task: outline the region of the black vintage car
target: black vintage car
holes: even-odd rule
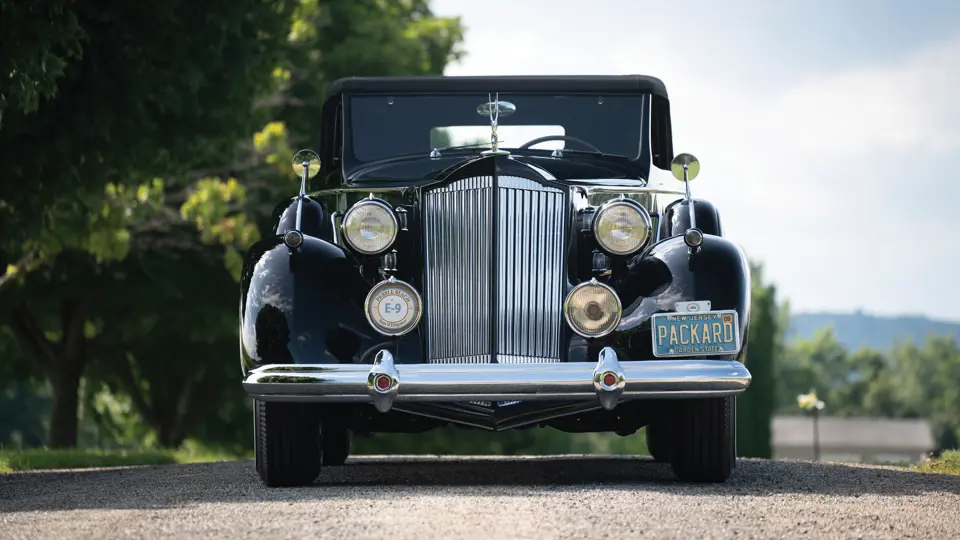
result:
[[[735,467],[735,398],[752,380],[742,360],[749,321],[749,266],[740,248],[722,235],[719,213],[709,202],[691,198],[689,184],[699,171],[699,162],[689,154],[673,155],[668,91],[658,78],[642,76],[343,78],[330,86],[323,110],[320,152],[300,151],[292,164],[302,181],[300,194],[278,205],[275,234],[252,247],[244,264],[240,312],[243,387],[254,400],[256,467],[264,483],[273,487],[314,483],[324,465],[341,465],[348,457],[352,433],[419,432],[450,424],[493,431],[546,427],[572,432],[611,431],[627,437],[646,425],[649,448],[655,460],[669,461],[676,476],[685,481],[725,481]]]

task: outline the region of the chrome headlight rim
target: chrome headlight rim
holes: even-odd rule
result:
[[[410,284],[391,276],[390,278],[379,282],[373,286],[366,296],[364,304],[364,313],[369,325],[376,331],[383,335],[393,337],[397,337],[405,335],[416,329],[419,324],[423,314],[423,305],[422,298],[418,291]],[[405,289],[405,292],[413,298],[416,304],[416,311],[413,318],[407,325],[400,329],[392,331],[383,327],[375,322],[371,314],[371,302],[375,296],[387,288],[394,288]]]
[[[648,210],[639,202],[621,197],[613,200],[608,201],[599,207],[596,211],[592,220],[591,225],[593,235],[598,244],[603,250],[612,255],[619,256],[626,256],[634,254],[640,251],[649,244],[652,236],[652,219]],[[606,245],[600,235],[598,226],[603,215],[608,210],[621,206],[628,207],[638,212],[642,220],[646,230],[645,236],[642,242],[634,249],[627,251],[619,251],[612,249]]]
[[[604,337],[614,332],[619,325],[622,318],[623,309],[622,302],[614,289],[608,285],[593,278],[589,281],[583,282],[573,287],[567,295],[564,301],[562,310],[568,326],[575,333],[582,337],[590,339]],[[580,289],[588,287],[589,286],[597,286],[604,289],[609,292],[616,302],[617,308],[616,315],[614,321],[610,324],[609,329],[601,333],[591,334],[581,331],[578,327],[571,319],[570,315],[569,304],[575,293]]]
[[[389,250],[395,244],[399,231],[399,222],[393,207],[384,200],[370,197],[357,202],[348,209],[344,214],[339,227],[342,236],[349,247],[358,253],[370,256],[381,254]],[[392,232],[389,242],[381,249],[373,251],[365,250],[355,245],[348,233],[346,225],[352,213],[358,209],[369,205],[375,205],[385,210],[390,219],[390,223],[392,226]]]

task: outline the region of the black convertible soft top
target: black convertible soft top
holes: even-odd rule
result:
[[[326,91],[321,139],[332,142],[323,146],[322,160],[329,163],[335,163],[339,146],[342,142],[338,139],[342,125],[338,123],[339,110],[345,94],[456,93],[488,93],[499,92],[564,94],[569,93],[592,94],[648,94],[652,96],[650,134],[653,165],[661,169],[669,170],[673,152],[670,104],[665,84],[657,77],[641,75],[514,75],[510,76],[435,76],[379,77],[351,77],[339,79],[330,84]]]
[[[578,75],[574,76],[428,76],[406,77],[353,77],[336,80],[327,88],[326,99],[345,92],[379,93],[384,92],[545,92],[555,93],[648,93],[668,100],[667,90],[663,82],[656,77],[640,75]]]

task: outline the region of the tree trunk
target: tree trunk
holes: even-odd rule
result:
[[[76,446],[78,431],[79,385],[90,351],[89,342],[82,331],[86,320],[86,301],[64,300],[60,306],[61,335],[59,340],[48,339],[42,328],[26,305],[22,303],[11,312],[11,322],[19,340],[24,347],[32,351],[41,370],[51,383],[53,400],[48,445],[54,448],[70,448]]]
[[[53,448],[71,448],[76,446],[78,431],[78,413],[80,372],[67,368],[54,375],[51,379],[52,393],[52,406],[49,436],[49,446]]]
[[[159,446],[163,448],[176,449],[181,446],[185,439],[179,426],[162,425],[160,426],[155,426],[157,433],[157,441]]]

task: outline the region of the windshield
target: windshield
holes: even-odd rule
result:
[[[440,150],[467,145],[477,145],[478,150],[490,147],[490,118],[479,113],[477,108],[490,101],[488,94],[422,95],[356,95],[349,97],[347,108],[347,132],[344,153],[348,168],[380,160],[407,155],[429,155],[432,149]],[[648,103],[647,95],[579,95],[511,94],[499,93],[499,102],[509,102],[513,110],[507,114],[501,113],[498,123],[499,148],[514,149],[531,140],[548,135],[572,136],[585,142],[553,140],[534,145],[532,149],[549,150],[558,148],[616,155],[635,160],[641,157],[646,143],[644,114]]]

